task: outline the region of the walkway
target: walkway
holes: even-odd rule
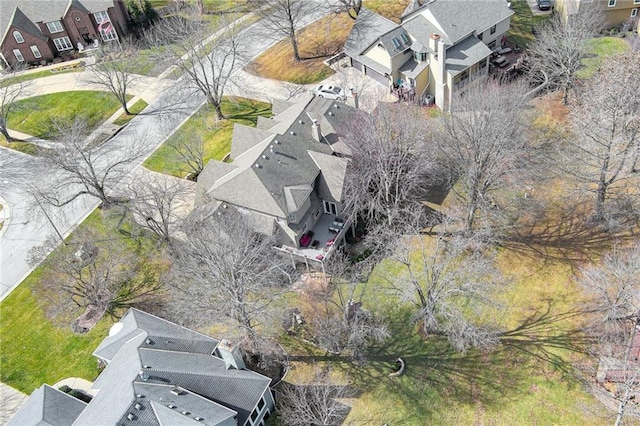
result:
[[[13,416],[22,405],[28,396],[3,383],[0,383],[0,425],[4,425],[8,423],[9,419]]]

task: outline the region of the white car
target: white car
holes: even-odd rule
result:
[[[314,94],[320,97],[337,100],[344,101],[346,100],[346,96],[344,92],[341,87],[330,85],[320,85],[314,90]]]

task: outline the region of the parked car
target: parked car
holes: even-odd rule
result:
[[[551,1],[552,0],[537,0],[537,5],[539,10],[550,10],[552,6]]]
[[[346,96],[344,92],[341,87],[330,85],[320,85],[314,90],[314,94],[320,97],[337,100],[344,101],[346,100]]]

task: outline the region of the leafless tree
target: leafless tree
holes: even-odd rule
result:
[[[360,12],[362,6],[363,0],[329,0],[329,4],[332,8],[338,12],[346,12],[351,19],[355,20]]]
[[[257,341],[261,332],[268,331],[260,328],[271,319],[273,296],[291,280],[290,261],[275,254],[272,248],[274,242],[272,238],[255,232],[250,217],[246,217],[231,207],[220,207],[220,215],[215,213],[206,219],[185,227],[186,240],[175,242],[173,253],[173,273],[169,285],[172,290],[171,314],[187,324],[209,324],[217,319],[229,319],[243,332],[247,344],[251,345]]]
[[[36,196],[43,202],[56,207],[61,207],[84,195],[90,195],[99,199],[105,207],[120,200],[112,194],[116,187],[125,177],[128,173],[131,165],[142,159],[144,152],[144,138],[137,135],[125,145],[113,147],[108,144],[101,145],[87,136],[86,122],[78,119],[69,125],[59,128],[60,137],[51,149],[44,150],[42,154],[45,158],[45,162],[51,171],[51,178],[46,182],[39,183],[35,190]]]
[[[536,38],[528,47],[529,53],[530,77],[535,81],[541,82],[547,80],[550,88],[563,90],[564,94],[563,101],[566,106],[568,100],[568,94],[570,90],[575,90],[578,79],[575,74],[583,67],[582,62],[589,54],[589,41],[599,33],[603,26],[602,14],[597,11],[598,3],[593,3],[594,7],[588,7],[588,2],[580,5],[580,12],[571,16],[566,21],[559,12],[539,28]]]
[[[637,189],[640,185],[640,176],[637,172],[638,156],[640,152],[640,99],[637,95],[640,91],[640,82],[637,77],[640,72],[640,53],[628,53],[623,55],[607,60],[593,78],[586,83],[582,97],[571,115],[575,136],[569,145],[566,168],[584,184],[587,190],[595,192],[594,212],[596,218],[605,219],[605,206],[607,200],[614,201],[622,199],[627,201],[639,198]],[[621,206],[615,206],[615,210],[619,210]]]
[[[254,6],[254,10],[263,20],[266,36],[273,37],[277,39],[284,37],[290,40],[294,58],[297,62],[301,60],[298,45],[298,26],[300,21],[320,5],[308,0],[250,0]]]
[[[450,187],[463,214],[464,231],[468,233],[477,228],[479,213],[483,212],[486,218],[492,210],[495,215],[499,208],[495,195],[499,189],[512,188],[525,182],[529,176],[535,174],[534,161],[539,151],[530,138],[526,137],[526,128],[523,113],[526,105],[522,97],[526,90],[519,84],[499,85],[494,82],[473,83],[460,97],[455,99],[449,114],[443,114],[441,121],[443,132],[437,139],[439,161],[444,167],[442,175],[450,178]],[[480,223],[482,229],[486,228],[487,223]]]
[[[7,125],[8,118],[11,112],[16,110],[17,106],[16,102],[19,98],[28,96],[30,85],[29,81],[19,81],[10,78],[0,79],[0,132],[9,142],[14,139],[8,134]]]
[[[218,119],[224,118],[221,106],[223,97],[229,85],[238,83],[230,77],[243,66],[241,59],[244,54],[243,40],[238,34],[238,28],[221,18],[218,22],[215,34],[203,41],[203,35],[211,32],[209,21],[200,16],[196,11],[189,9],[167,16],[146,32],[145,37],[147,43],[157,51],[157,56],[164,60],[169,59],[185,76],[194,91],[202,93],[215,110]]]
[[[137,52],[138,50],[132,42],[123,39],[119,44],[114,42],[102,44],[96,56],[96,63],[89,68],[92,74],[91,82],[105,89],[114,95],[127,115],[131,114],[127,107],[127,97],[130,87],[135,80],[137,76],[134,71],[138,61]]]
[[[611,371],[615,389],[612,395],[617,405],[615,425],[621,425],[625,415],[640,419],[640,408],[635,400],[640,397],[640,361],[638,357],[638,340],[640,340],[640,242],[636,241],[631,247],[616,246],[612,251],[604,254],[599,264],[583,267],[577,279],[586,292],[587,300],[585,308],[591,320],[587,330],[598,338],[594,351],[604,371]]]
[[[419,108],[398,104],[381,106],[371,114],[359,112],[343,130],[346,135],[345,140],[350,157],[345,184],[346,199],[350,200],[350,214],[354,217],[363,217],[371,227],[379,224],[387,229],[396,227],[405,222],[409,212],[416,212],[415,206],[426,197],[425,189],[432,163],[429,160],[431,132]]]
[[[500,332],[494,324],[478,322],[483,310],[489,307],[498,308],[495,298],[496,292],[504,285],[505,280],[499,273],[493,261],[492,253],[477,240],[456,236],[449,238],[440,235],[433,237],[408,237],[399,243],[397,251],[391,260],[391,269],[400,273],[385,278],[394,294],[403,302],[409,302],[414,308],[413,320],[421,324],[424,335],[437,334],[445,336],[456,350],[463,352],[472,347],[477,348],[491,349],[499,343]]]
[[[187,168],[186,173],[187,171],[190,175],[189,179],[196,180],[204,168],[205,164],[204,153],[204,142],[201,134],[192,134],[190,137],[175,141],[170,144],[184,164],[186,164]]]
[[[184,210],[189,210],[189,195],[192,191],[193,183],[167,175],[146,171],[143,175],[133,179],[129,186],[129,208],[138,224],[152,231],[165,241],[170,242],[175,232],[179,227],[185,215]]]
[[[355,393],[352,387],[348,384],[337,384],[330,381],[327,372],[318,372],[311,384],[301,385],[296,385],[284,382],[282,386],[282,396],[279,406],[280,418],[285,425],[290,426],[336,426],[342,424],[351,408],[337,400],[353,397]]]
[[[119,239],[103,235],[89,228],[81,228],[75,233],[69,244],[58,247],[47,258],[47,255],[57,243],[51,241],[40,247],[36,247],[30,254],[30,262],[35,265],[41,262],[46,257],[46,273],[42,274],[42,285],[37,289],[47,301],[45,308],[50,318],[66,320],[70,313],[76,314],[81,309],[92,313],[85,319],[93,325],[106,313],[114,314],[116,309],[152,303],[162,291],[157,272],[122,248],[123,243]],[[80,324],[79,329],[91,327]]]

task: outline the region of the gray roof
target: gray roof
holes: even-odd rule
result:
[[[427,10],[432,14],[437,24],[442,30],[437,32],[446,37],[446,43],[450,45],[455,44],[474,32],[482,32],[488,29],[493,25],[506,19],[515,13],[508,6],[508,2],[504,0],[475,0],[471,2],[467,0],[434,0],[423,5],[419,12],[403,19],[402,25],[412,35],[416,34],[408,29],[406,24],[417,17],[422,15]],[[422,35],[428,37],[430,33]]]
[[[430,35],[435,33],[440,34],[445,43],[450,45],[452,44],[445,34],[432,23],[427,20],[422,14],[418,14],[405,22],[402,23],[403,28],[414,38],[416,42],[420,43],[421,47],[428,49]]]
[[[446,71],[453,76],[454,76],[470,66],[491,55],[492,51],[480,40],[474,36],[469,36],[467,39],[447,49],[446,55]]]
[[[268,131],[240,124],[234,125],[231,149],[231,158],[234,159],[252,148],[272,134]]]
[[[412,58],[400,67],[399,70],[401,72],[406,76],[410,78],[416,78],[424,69],[428,67],[429,63],[428,61],[417,62]]]
[[[114,6],[114,0],[8,0],[0,0],[0,32],[3,36],[3,40],[12,18],[14,10],[18,7],[32,23],[43,22],[49,22],[59,20],[63,18],[72,3],[81,10],[85,10],[91,13],[102,11]],[[20,20],[20,28],[26,29]],[[46,37],[40,33],[40,37]]]
[[[9,426],[29,426],[33,425],[52,426],[67,426],[72,424],[87,405],[87,404],[79,400],[48,385],[44,384],[33,392],[23,405],[8,423]]]
[[[392,30],[384,34],[379,37],[379,41],[384,47],[388,54],[392,57],[402,53],[406,49],[410,48],[412,42],[405,29],[401,27],[397,27]]]
[[[344,50],[349,56],[354,57],[360,55],[373,44],[378,41],[380,37],[399,27],[396,23],[363,7],[361,10],[347,39],[344,46]]]

